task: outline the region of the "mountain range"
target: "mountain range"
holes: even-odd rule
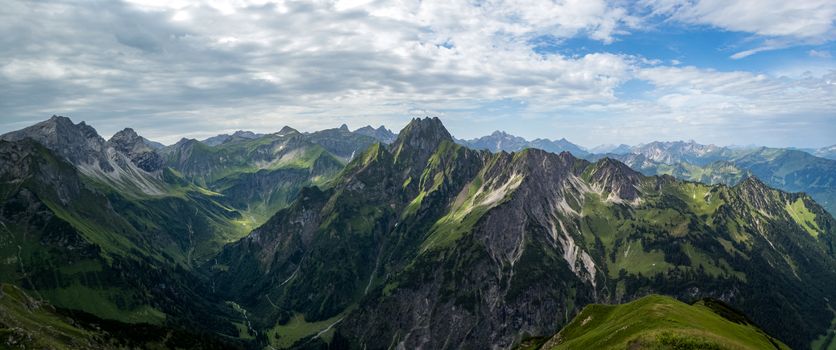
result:
[[[456,142],[470,148],[480,150],[487,150],[493,152],[517,152],[527,148],[535,148],[555,153],[569,152],[576,156],[583,157],[590,153],[582,147],[570,142],[564,138],[557,140],[552,140],[539,138],[529,141],[521,137],[512,135],[501,131],[495,131],[490,135],[478,138],[467,140],[457,140]]]
[[[682,179],[712,184],[721,184],[733,185],[750,176],[756,176],[770,186],[791,192],[806,192],[832,214],[836,212],[836,160],[817,157],[799,150],[761,147],[745,148],[732,148],[678,141],[680,142],[655,142],[631,148],[631,153],[595,155],[586,157],[591,160],[607,157],[614,158],[647,175],[655,175],[668,174]]]
[[[499,152],[517,152],[527,148],[536,148],[555,153],[566,151],[578,157],[593,161],[606,157],[617,159],[646,175],[658,175],[667,174],[685,180],[716,184],[734,185],[751,175],[757,176],[770,186],[790,192],[804,192],[810,195],[832,214],[836,214],[836,159],[835,146],[812,149],[772,148],[754,146],[732,147],[699,144],[693,141],[653,142],[634,146],[624,145],[600,145],[589,150],[563,139],[555,141],[538,139],[532,141],[497,130],[489,136],[468,140],[456,140],[461,144],[471,148]]]
[[[10,331],[15,323],[30,325],[5,338],[23,341],[28,336],[78,340],[78,344],[204,348],[511,348],[527,344],[563,346],[565,341],[585,341],[578,331],[588,321],[599,331],[623,326],[618,316],[599,323],[599,315],[614,315],[625,309],[584,311],[587,305],[638,302],[646,308],[701,315],[683,328],[707,330],[694,340],[675,332],[661,338],[651,331],[633,333],[624,339],[649,348],[669,341],[735,347],[728,339],[747,337],[799,348],[832,346],[836,279],[836,221],[812,196],[773,189],[757,172],[770,170],[786,186],[813,178],[807,165],[769,170],[788,154],[767,150],[744,154],[714,146],[659,144],[639,154],[650,164],[692,164],[703,169],[732,156],[732,166],[747,170],[728,184],[691,182],[668,175],[647,175],[610,156],[585,159],[567,151],[556,153],[525,146],[511,153],[455,140],[437,118],[414,119],[396,135],[384,128],[349,130],[345,127],[304,134],[287,127],[273,134],[236,133],[216,143],[186,139],[160,149],[128,128],[105,140],[89,125],[57,117],[0,137],[0,219],[4,232],[0,245],[0,280],[4,296],[0,321]],[[36,316],[69,332],[62,338],[27,318]],[[641,298],[658,293],[685,301],[710,300],[688,306],[665,298]],[[493,134],[505,148],[520,141],[506,134]],[[141,339],[127,337],[127,329],[141,329],[151,335]],[[800,157],[785,164],[826,164]],[[730,318],[747,320],[737,329],[723,323]],[[185,343],[173,344],[164,334],[174,334]],[[12,313],[21,305],[37,314]]]

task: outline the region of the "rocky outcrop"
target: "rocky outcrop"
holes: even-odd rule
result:
[[[125,155],[139,168],[148,172],[154,172],[162,169],[164,162],[161,156],[152,148],[148,145],[147,140],[138,135],[132,128],[126,128],[114,135],[107,143],[108,146]]]
[[[114,170],[107,158],[106,153],[107,145],[104,139],[99,136],[94,128],[82,122],[75,125],[69,118],[53,115],[50,119],[20,130],[1,135],[0,139],[8,141],[17,141],[25,139],[31,139],[62,156],[74,164],[95,166],[100,168],[104,171],[109,172]]]

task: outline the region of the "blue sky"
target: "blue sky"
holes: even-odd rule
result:
[[[0,15],[0,31],[13,34],[0,39],[0,132],[14,130],[58,114],[89,122],[106,137],[130,125],[147,137],[170,143],[184,136],[200,138],[241,129],[270,133],[286,125],[309,131],[346,124],[353,128],[384,124],[396,131],[414,116],[438,115],[457,138],[473,138],[501,129],[527,138],[565,138],[582,145],[692,139],[702,143],[813,147],[836,144],[836,29],[836,2],[825,0],[794,1],[756,0],[656,0],[622,1],[577,0],[387,1],[365,0],[313,1],[218,0],[208,1],[177,0],[83,1],[9,1]]]

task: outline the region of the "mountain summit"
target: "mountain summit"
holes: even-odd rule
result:
[[[146,139],[140,136],[132,128],[126,128],[113,135],[107,144],[123,154],[127,155],[134,164],[145,171],[152,172],[159,170],[163,167],[164,161],[160,155],[151,147]]]
[[[395,141],[391,146],[396,159],[397,160],[409,159],[413,165],[423,164],[435,150],[444,142],[453,142],[453,138],[443,125],[440,119],[436,117],[428,117],[424,118],[415,118],[410,121],[398,135]]]
[[[28,138],[32,139],[62,156],[75,164],[82,164],[100,167],[103,171],[112,171],[113,167],[109,163],[104,153],[106,148],[105,140],[99,136],[95,129],[84,122],[74,124],[70,118],[54,115],[47,120],[17,131],[10,132],[1,136],[0,139],[11,141],[16,141]]]

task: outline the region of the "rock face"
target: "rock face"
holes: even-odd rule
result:
[[[0,139],[10,141],[32,139],[76,166],[83,174],[126,192],[133,192],[143,195],[161,196],[165,194],[165,186],[162,182],[161,159],[155,151],[146,145],[145,140],[129,128],[117,133],[111,141],[106,141],[91,127],[83,122],[75,125],[68,117],[54,116],[48,120],[23,129],[2,135]]]
[[[141,169],[151,173],[162,169],[164,162],[162,158],[153,148],[148,145],[147,140],[141,137],[131,128],[126,128],[114,135],[107,143],[108,146],[112,147],[117,151],[127,155],[130,160]]]
[[[586,304],[597,302],[623,302],[657,291],[684,299],[714,296],[744,310],[768,331],[798,348],[824,332],[831,317],[827,301],[836,298],[836,267],[833,240],[836,221],[805,195],[786,194],[750,180],[736,187],[712,186],[679,181],[669,176],[647,177],[610,158],[591,163],[565,152],[558,154],[532,149],[510,154],[475,151],[456,144],[438,119],[414,119],[390,146],[376,145],[352,160],[329,190],[304,189],[298,200],[244,239],[229,246],[207,267],[223,299],[234,300],[247,310],[256,327],[270,329],[302,312],[308,322],[331,320],[336,331],[334,343],[369,348],[511,348],[523,337],[552,335]],[[770,315],[780,310],[798,316],[776,321]]]
[[[67,117],[53,115],[50,119],[20,130],[1,135],[0,139],[8,141],[17,141],[29,138],[41,144],[75,164],[82,164],[100,167],[104,171],[109,172],[114,170],[107,158],[106,153],[107,146],[105,141],[101,138],[93,128],[83,122],[75,124]]]

